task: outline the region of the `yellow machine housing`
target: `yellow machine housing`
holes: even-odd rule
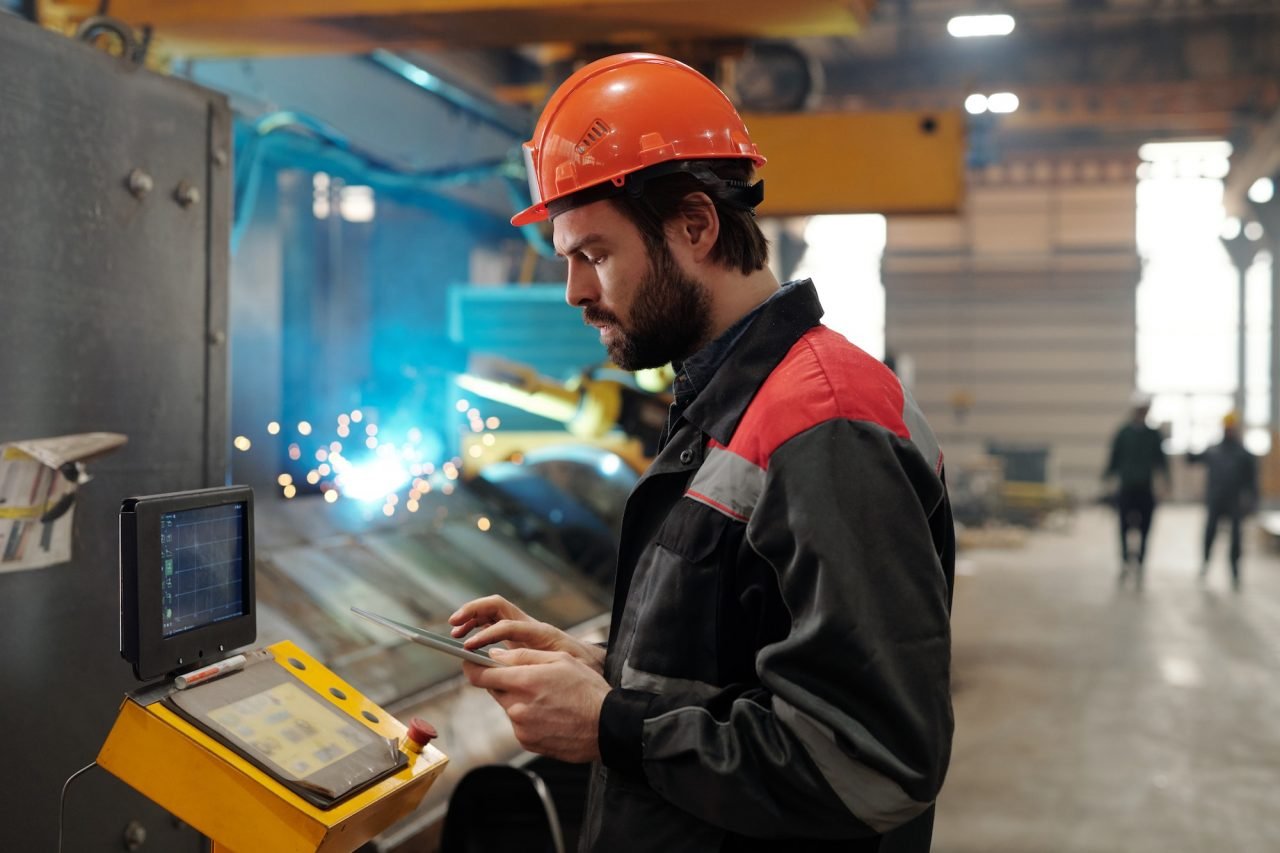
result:
[[[187,722],[159,701],[145,704],[127,696],[96,761],[105,769],[211,839],[214,851],[225,853],[302,853],[306,851],[349,853],[415,809],[449,760],[442,752],[429,744],[418,754],[408,750],[408,766],[326,811],[309,804],[224,744]],[[284,641],[268,647],[280,665],[343,713],[382,736],[403,742],[406,727],[291,642]],[[292,658],[306,665],[301,672],[285,662]],[[341,701],[330,692],[334,687],[347,698]]]

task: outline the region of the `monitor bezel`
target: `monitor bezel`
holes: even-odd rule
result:
[[[123,501],[120,516],[120,654],[132,664],[137,679],[147,681],[173,675],[226,657],[232,650],[252,643],[256,637],[256,617],[253,491],[247,486],[233,486],[130,498]],[[245,614],[165,637],[163,631],[161,586],[163,577],[160,547],[160,521],[163,514],[244,503],[245,507],[243,558],[245,570],[244,593]]]

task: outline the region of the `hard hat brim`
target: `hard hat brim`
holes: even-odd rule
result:
[[[549,212],[545,203],[539,203],[531,206],[519,212],[512,217],[510,221],[511,225],[518,227],[545,221],[549,218]]]

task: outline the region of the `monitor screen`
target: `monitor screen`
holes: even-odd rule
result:
[[[254,641],[256,635],[253,494],[249,487],[230,486],[123,499],[120,516],[120,649],[123,657],[133,664],[136,677],[145,681],[184,672],[227,656],[231,651]]]
[[[182,632],[245,614],[244,589],[245,572],[244,549],[246,507],[243,502],[223,505],[162,513],[160,518],[161,596],[161,634],[166,638]]]

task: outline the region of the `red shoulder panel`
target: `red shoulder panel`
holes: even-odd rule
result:
[[[884,364],[825,326],[817,325],[803,335],[764,382],[744,414],[729,444],[729,450],[765,468],[772,453],[789,439],[823,422],[838,418],[875,423],[903,438],[911,438],[903,419],[904,397],[900,381]]]

